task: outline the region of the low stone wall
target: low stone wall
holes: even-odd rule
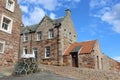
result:
[[[109,71],[101,70],[90,69],[84,68],[78,68],[70,67],[62,66],[58,66],[44,65],[40,64],[40,66],[39,67],[43,69],[51,71],[55,73],[63,76],[72,78],[80,80],[120,80],[120,72],[114,71],[107,70]]]

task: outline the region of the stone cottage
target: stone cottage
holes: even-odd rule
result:
[[[55,64],[55,65],[59,64],[63,64],[63,54],[67,47],[72,43],[76,42],[77,38],[76,31],[75,31],[73,23],[71,17],[71,12],[68,8],[66,11],[66,15],[63,17],[56,19],[52,19],[49,17],[45,15],[43,19],[42,19],[40,23],[33,25],[24,27],[23,26],[21,30],[20,51],[20,55],[24,57],[25,55],[34,54],[38,63],[51,64]]]
[[[102,54],[102,52],[100,48],[100,46],[98,42],[98,40],[94,40],[90,41],[78,42],[73,43],[68,47],[64,53],[63,57],[63,61],[66,65],[76,67],[87,68],[96,69],[111,70],[115,70],[119,71],[120,69],[120,63],[110,58],[104,54]]]
[[[22,19],[21,16],[22,16],[21,9],[20,10],[18,3],[17,5],[17,0],[0,0],[0,66],[9,66],[14,64],[18,59],[19,46],[20,38],[20,27],[22,22],[21,19]]]

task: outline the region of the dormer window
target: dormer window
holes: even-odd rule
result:
[[[49,39],[55,38],[54,37],[54,31],[55,30],[51,29],[49,31]]]
[[[0,30],[5,31],[3,32],[11,33],[12,29],[12,26],[13,20],[8,17],[3,15],[2,18]]]
[[[14,0],[6,0],[6,9],[8,9],[10,11],[14,12],[14,8],[15,4]]]

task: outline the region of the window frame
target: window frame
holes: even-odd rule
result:
[[[11,34],[13,25],[13,21],[10,17],[3,15],[2,16],[0,29],[1,30],[5,32]],[[8,25],[8,29],[6,31],[3,27],[3,23],[5,23],[3,21],[5,17],[6,19],[10,20],[10,23]]]
[[[23,49],[23,54],[26,55],[28,52],[27,46],[24,46]],[[26,50],[27,53],[25,53],[25,48],[27,51]]]
[[[37,33],[37,41],[43,40],[42,39],[42,32],[40,31],[38,32]],[[39,34],[40,32],[40,36]]]
[[[33,48],[33,53],[35,56],[35,58],[38,58],[38,49],[37,48]],[[37,55],[34,53],[37,52]]]
[[[3,45],[3,49],[0,53],[3,54],[4,52],[5,45],[5,41],[0,41],[0,43],[4,44]]]
[[[15,1],[13,0],[6,0],[6,7],[5,8],[10,11],[13,12],[14,12],[15,6]],[[8,6],[8,1],[12,1],[13,3],[13,5],[11,6],[12,7]],[[9,7],[10,7],[10,8],[9,9]]]
[[[27,42],[28,41],[28,33],[24,33],[24,42]],[[27,37],[27,40],[26,38]],[[26,36],[26,35],[27,35],[27,36]]]
[[[54,37],[54,29],[49,29],[49,37],[48,35],[49,39],[53,39]]]
[[[50,46],[46,46],[45,49],[45,58],[50,58],[51,55]],[[49,56],[47,56],[47,51],[48,49],[46,48],[49,48]]]

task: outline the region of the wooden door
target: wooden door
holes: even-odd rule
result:
[[[78,67],[78,57],[77,53],[73,53],[72,56],[72,66],[74,67]]]

